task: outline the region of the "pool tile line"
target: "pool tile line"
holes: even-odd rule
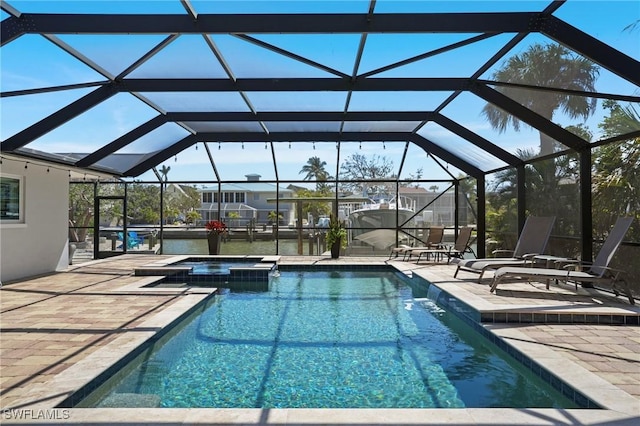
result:
[[[299,271],[297,270],[306,271],[361,271],[382,272],[396,270],[393,266],[381,264],[358,265],[338,264],[317,263],[315,264],[298,265],[292,264],[280,264],[277,268],[281,271]]]
[[[589,324],[640,326],[640,315],[636,314],[631,315],[623,314],[603,314],[571,313],[563,314],[539,312],[507,311],[484,311],[480,313],[482,323],[501,323],[532,324],[536,323],[545,324]]]

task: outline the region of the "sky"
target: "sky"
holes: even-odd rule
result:
[[[0,88],[4,92],[104,80],[103,76],[83,64],[42,36],[26,35],[0,48]],[[135,97],[122,93],[37,139],[26,147],[51,152],[91,152],[154,117],[158,113]],[[244,180],[247,173],[259,173],[263,179],[275,179],[272,156],[276,155],[279,179],[302,180],[301,169],[310,157],[317,156],[327,163],[327,170],[334,175],[337,152],[335,142],[299,143],[274,143],[274,151],[260,143],[232,144],[208,144],[223,180]],[[568,0],[554,15],[636,59],[640,59],[640,24],[633,29],[626,28],[640,19],[640,2]],[[214,35],[213,39],[237,78],[266,77],[326,77],[332,75],[228,35]],[[224,71],[200,36],[183,35],[133,73],[130,77],[225,77]],[[469,77],[514,35],[501,34],[463,48],[381,73],[375,77]],[[58,39],[74,48],[115,76],[166,36],[162,35],[128,36],[84,35],[58,35]],[[352,72],[360,36],[347,34],[319,35],[253,35],[257,38],[348,74]],[[474,34],[371,34],[367,39],[359,69],[360,74],[469,37]],[[92,90],[88,88],[2,98],[0,106],[0,137],[4,140]],[[192,0],[193,7],[200,13],[365,13],[368,7],[368,1],[239,1],[229,2]],[[481,114],[485,101],[466,91],[443,110],[443,114],[511,152],[538,146],[538,132],[527,127],[518,133],[510,131],[501,134],[491,128]],[[8,1],[10,5],[22,12],[133,13],[185,13],[178,0],[150,1]],[[355,153],[383,156],[393,162],[402,177],[408,177],[422,169],[424,178],[444,179],[461,172],[446,163],[441,167],[411,144],[403,169],[398,170],[406,143],[396,142],[342,142],[340,154],[343,159]],[[548,1],[457,1],[439,2],[378,0],[376,12],[536,11],[544,9]],[[258,111],[307,110],[342,111],[347,93],[255,93],[246,94]],[[402,92],[396,93],[354,92],[350,106],[351,111],[374,109],[409,111],[430,111],[450,95],[446,92]],[[167,111],[203,110],[226,111],[249,111],[238,93],[142,93]],[[170,180],[207,180],[216,178],[201,142],[163,163],[171,167]],[[504,165],[434,123],[430,123],[417,132],[439,145],[454,148],[465,160],[488,169]],[[178,125],[168,124],[121,151],[127,153],[149,152],[166,147],[188,134]],[[602,69],[595,88],[600,92],[640,96],[640,88]],[[531,44],[550,42],[544,36],[532,34],[505,56],[525,51]],[[600,101],[597,112],[585,123],[598,139],[597,125],[605,114]],[[306,123],[304,130],[335,130],[340,123]],[[563,126],[580,122],[557,113],[553,120]],[[371,129],[371,123],[349,123],[355,129]],[[148,172],[137,179],[156,180],[153,172]],[[481,77],[489,79],[500,62]],[[266,123],[276,132],[283,123]],[[396,123],[397,130],[406,130],[407,123]],[[231,130],[237,123],[226,123]]]

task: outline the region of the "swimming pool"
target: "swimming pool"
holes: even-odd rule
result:
[[[391,271],[289,271],[281,269],[280,277],[273,277],[269,292],[226,292],[217,296],[196,315],[185,322],[161,344],[157,343],[77,406],[111,407],[126,406],[269,408],[297,407],[334,408],[548,407],[573,408],[577,405],[496,347],[453,313],[447,312],[428,297],[429,285],[421,280],[411,280]]]

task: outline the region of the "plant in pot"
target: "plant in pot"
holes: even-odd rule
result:
[[[210,255],[215,255],[219,254],[221,239],[222,235],[226,232],[227,228],[225,223],[217,220],[208,221],[205,225],[205,228],[207,232],[208,247]]]
[[[340,249],[342,248],[346,248],[347,244],[347,233],[344,227],[343,222],[337,219],[333,215],[330,217],[329,226],[326,235],[326,242],[331,251],[331,257],[335,259],[339,257]]]

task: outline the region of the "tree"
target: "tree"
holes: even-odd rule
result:
[[[327,186],[326,182],[330,177],[329,173],[325,169],[327,163],[316,156],[312,156],[314,157],[309,158],[307,162],[302,168],[298,174],[301,174],[305,173],[303,180],[309,180],[316,179],[316,189],[326,188]]]
[[[593,218],[594,228],[598,238],[606,235],[618,216],[634,215],[640,220],[640,138],[636,137],[617,143],[607,144],[595,150],[593,154]],[[605,101],[603,106],[609,110],[609,115],[605,117],[599,126],[603,131],[605,137],[610,137],[631,132],[640,129],[640,112],[631,106],[623,107],[614,101]],[[627,235],[632,239],[637,241],[640,237],[640,228],[633,228]]]
[[[382,182],[376,183],[370,181],[375,180],[391,179],[391,174],[393,170],[393,162],[386,157],[375,154],[369,158],[363,154],[355,153],[345,159],[341,166],[341,190],[346,191],[357,192],[368,195],[381,194],[389,192],[388,184]]]
[[[634,137],[615,143],[606,144],[594,150],[592,154],[592,178],[593,196],[592,216],[595,239],[603,239],[608,233],[618,216],[635,216],[636,220],[625,236],[625,240],[636,242],[640,241],[640,226],[636,225],[640,222],[640,137]],[[621,135],[640,128],[640,115],[638,110],[631,107],[624,107],[613,101],[605,101],[604,106],[610,112],[599,125],[606,137]],[[635,293],[640,293],[635,277],[640,276],[640,264],[638,260],[637,247],[623,245],[618,249],[618,253],[614,258],[611,267],[626,271],[623,277],[632,287]]]
[[[150,185],[138,183],[133,183],[127,187],[127,207],[128,223],[133,224],[155,224],[159,223],[160,217],[160,189],[158,185]],[[165,213],[169,216],[175,217],[175,210],[165,207]]]
[[[70,240],[76,242],[84,242],[88,234],[93,232],[94,208],[94,195],[105,196],[111,196],[124,195],[124,185],[121,183],[101,183],[96,186],[96,194],[94,194],[94,182],[71,183],[69,187],[69,224],[70,228],[69,235]],[[111,200],[103,200],[100,205],[100,217],[102,221],[109,220],[113,223],[121,224],[122,220],[122,203]]]
[[[595,82],[599,74],[599,68],[590,60],[574,54],[558,44],[534,44],[526,52],[510,57],[501,68],[492,75],[494,79],[501,82],[522,84],[550,88],[557,88],[584,91],[595,91]],[[555,229],[559,234],[572,235],[576,232],[578,212],[575,208],[579,205],[577,188],[578,176],[576,155],[565,155],[557,158],[531,162],[525,167],[525,188],[528,214],[559,216]],[[495,89],[550,121],[558,110],[572,118],[587,118],[595,111],[597,99],[553,91],[524,89],[513,86],[501,86]],[[516,219],[517,175],[514,169],[496,174],[494,193],[486,196],[492,207],[487,213],[487,226],[499,232],[501,227],[511,228],[512,233]],[[488,103],[482,112],[494,128],[503,133],[511,125],[517,132],[522,124],[516,117]],[[517,155],[524,160],[532,160],[538,156],[553,153],[557,148],[555,140],[540,132],[540,151],[519,151]],[[583,138],[591,137],[585,126],[568,126],[568,130]]]
[[[640,28],[640,20],[637,20],[635,21],[624,28],[624,31],[627,31],[632,32],[637,29]]]
[[[408,178],[409,182],[405,181],[399,181],[399,186],[402,187],[410,187],[419,188],[420,186],[420,182],[410,182],[411,181],[418,181],[422,179],[424,173],[422,167],[421,167],[417,169],[415,173],[410,173]],[[390,176],[395,179],[398,177],[395,173]]]
[[[331,204],[325,201],[308,201],[302,203],[302,211],[303,217],[311,214],[316,219],[323,216],[329,215],[331,212]],[[333,195],[329,188],[323,188],[316,190],[302,189],[297,192],[296,196],[300,198],[329,197]]]
[[[276,211],[270,211],[267,216],[269,224],[276,224],[283,219],[283,215],[281,214],[277,214]]]
[[[554,232],[559,235],[575,236],[579,234],[579,190],[577,184],[579,180],[579,169],[576,157],[573,153],[555,158],[535,161],[536,155],[535,150],[517,150],[516,156],[529,163],[524,169],[525,179],[524,188],[526,196],[526,206],[527,214],[541,216],[557,216]],[[492,238],[502,243],[516,235],[517,227],[517,219],[518,175],[516,169],[510,168],[496,173],[494,180],[490,183],[487,198],[486,216],[487,228],[492,234]],[[553,248],[553,252],[570,256],[574,256],[575,247],[568,241],[566,246],[559,246],[562,242],[557,241],[558,246]]]
[[[72,242],[85,242],[90,226],[93,226],[93,208],[94,188],[93,183],[89,184],[83,183],[74,183],[69,186],[69,219],[71,228],[69,231],[69,237]]]
[[[631,104],[624,107],[620,106],[616,101],[608,100],[603,101],[603,108],[607,109],[611,112],[608,116],[604,117],[603,122],[597,126],[603,130],[603,137],[612,137],[635,131],[640,130],[640,112]]]
[[[543,87],[568,89],[582,91],[595,91],[595,82],[599,74],[599,69],[592,61],[577,55],[573,55],[568,49],[556,44],[534,44],[525,52],[520,55],[515,55],[508,59],[501,69],[493,73],[493,79],[501,82],[525,84]],[[560,109],[571,118],[588,118],[595,111],[597,99],[551,91],[529,90],[508,86],[495,89],[549,120],[552,121],[555,112]],[[518,132],[521,124],[517,118],[491,104],[487,104],[482,112],[494,128],[503,133],[510,125]],[[540,154],[545,155],[554,152],[554,140],[540,132]]]
[[[187,224],[195,225],[200,218],[201,220],[201,215],[198,211],[194,210],[191,210],[187,212],[185,216],[185,220]]]
[[[165,208],[165,218],[186,218],[187,213],[200,207],[200,196],[196,187],[187,185],[178,185],[180,186],[174,185],[165,186],[165,194],[164,200]],[[168,188],[173,189],[174,190],[166,190]],[[171,188],[171,186],[175,186],[175,188]]]
[[[475,179],[462,175],[458,175],[459,196],[460,206],[462,206],[462,214],[460,219],[465,219],[466,224],[477,223],[477,212],[475,206],[477,199],[477,189],[476,187],[477,183]],[[468,216],[465,211],[467,207],[472,217]]]
[[[163,182],[167,182],[168,178],[168,174],[170,170],[170,166],[163,165],[159,171],[162,176],[162,180]]]

